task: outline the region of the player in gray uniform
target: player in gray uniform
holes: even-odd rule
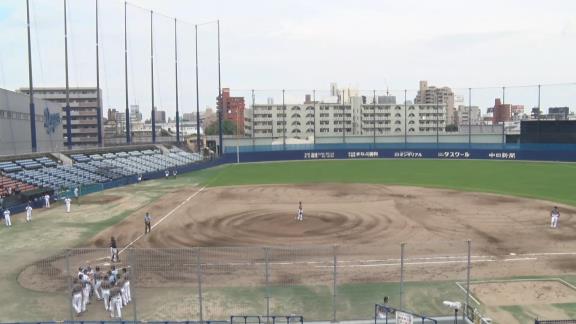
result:
[[[120,287],[116,286],[114,286],[110,291],[110,310],[111,318],[121,318],[121,312],[122,304],[121,295],[121,291]]]
[[[118,262],[120,261],[118,253],[117,244],[115,239],[112,235],[110,243],[111,258],[111,262]]]
[[[75,278],[72,287],[72,305],[76,313],[76,316],[80,316],[82,311],[82,286],[79,280]]]
[[[145,234],[149,233],[151,230],[151,217],[149,213],[150,212],[146,212],[145,217],[144,215],[145,230]]]
[[[111,284],[107,281],[109,280],[103,280],[101,286],[102,299],[104,300],[104,304],[105,308],[106,311],[110,310],[110,294]]]

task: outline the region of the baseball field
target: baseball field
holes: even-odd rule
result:
[[[160,179],[83,196],[72,205],[72,213],[65,213],[61,203],[50,209],[34,210],[33,223],[25,224],[22,215],[15,215],[12,228],[0,228],[0,320],[5,321],[61,320],[70,318],[68,278],[78,266],[88,263],[106,268],[110,265],[107,247],[111,236],[116,237],[121,248],[121,266],[132,267],[135,302],[124,310],[123,317],[129,319],[158,320],[198,319],[201,312],[204,319],[225,319],[232,314],[265,314],[267,309],[276,314],[301,314],[311,320],[370,319],[374,305],[387,295],[392,305],[428,315],[451,315],[441,302],[445,300],[465,301],[469,239],[471,248],[471,303],[497,323],[525,323],[537,317],[559,319],[576,318],[576,243],[574,239],[576,207],[576,164],[497,161],[385,160],[350,160],[346,161],[309,161],[226,165],[165,179]],[[102,305],[93,303],[82,319],[107,319]],[[549,213],[553,206],[559,206],[561,215],[558,229],[550,229]],[[153,218],[152,234],[144,235],[143,214],[149,210]],[[299,201],[303,203],[305,217],[301,223],[295,219]],[[401,246],[403,242],[403,284],[400,288]]]

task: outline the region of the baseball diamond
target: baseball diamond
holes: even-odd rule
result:
[[[1,266],[3,275],[18,274],[16,287],[6,278],[0,284],[14,292],[14,301],[34,295],[41,303],[29,313],[34,318],[45,318],[48,311],[56,319],[69,317],[67,297],[71,284],[66,274],[81,266],[126,268],[130,275],[131,297],[136,302],[121,309],[123,318],[131,318],[137,313],[138,320],[207,318],[224,320],[231,314],[306,314],[308,320],[323,320],[335,316],[339,321],[370,317],[374,302],[388,295],[391,305],[433,316],[447,315],[441,301],[455,299],[465,302],[468,258],[471,266],[471,286],[470,305],[501,323],[522,323],[522,319],[544,315],[555,318],[569,317],[576,306],[576,294],[567,290],[559,296],[554,285],[521,286],[548,295],[521,302],[508,287],[518,278],[538,280],[552,276],[569,286],[576,284],[573,262],[568,261],[575,255],[571,232],[574,226],[574,198],[567,195],[556,183],[573,183],[565,170],[574,167],[569,164],[476,161],[420,161],[352,160],[226,165],[164,179],[153,180],[83,196],[69,213],[62,213],[61,207],[36,210],[32,224],[17,224],[9,234],[17,240],[2,239],[4,260],[11,258],[11,251],[20,251],[19,261]],[[91,303],[82,318],[86,320],[103,318],[105,310]],[[110,236],[117,240],[120,262],[111,263],[109,247]],[[561,213],[558,228],[550,228],[550,210],[556,205]],[[49,248],[43,255],[29,249],[20,250],[16,242]],[[147,211],[151,220],[150,233],[145,234],[144,222]],[[306,214],[302,221],[296,219],[300,201]],[[508,291],[486,297],[487,288]],[[434,173],[427,178],[417,171],[434,169]],[[542,192],[547,200],[533,198]],[[16,217],[16,224],[26,220]]]

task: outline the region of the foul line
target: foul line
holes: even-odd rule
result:
[[[206,187],[204,186],[197,191],[186,199],[165,215],[153,225],[151,226],[151,230],[152,229],[161,224],[165,219],[171,215],[177,210],[193,198],[198,194],[203,191]],[[120,250],[118,254],[120,254],[123,252],[146,234],[140,234],[139,236],[127,245],[122,249]]]

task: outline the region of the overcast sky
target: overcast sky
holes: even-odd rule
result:
[[[194,24],[220,19],[222,38],[222,86],[232,88],[235,95],[244,96],[250,102],[250,89],[256,89],[256,102],[265,102],[267,97],[280,98],[281,91],[272,89],[287,89],[287,101],[297,100],[317,88],[319,97],[329,89],[330,82],[365,90],[386,89],[403,100],[404,92],[395,90],[409,89],[407,97],[413,99],[419,80],[428,80],[430,84],[451,87],[468,102],[468,87],[492,87],[472,91],[472,103],[485,109],[497,97],[503,96],[501,86],[572,83],[568,85],[542,88],[542,107],[569,105],[573,111],[576,106],[576,0],[493,0],[473,1],[451,0],[423,1],[410,0],[382,1],[290,0],[286,1],[252,0],[239,1],[131,0],[128,8],[129,62],[129,102],[139,104],[144,112],[150,111],[150,13],[140,6],[168,16],[155,15],[155,101],[157,108],[174,112],[174,80],[173,17],[180,18],[178,42],[179,50],[180,104],[183,111],[194,111],[196,106],[194,67]],[[33,62],[35,86],[64,86],[63,2],[59,0],[31,0]],[[101,74],[104,108],[124,108],[123,1],[100,0]],[[14,89],[28,84],[27,69],[25,0],[0,0],[0,87]],[[95,86],[95,55],[94,0],[69,0],[70,86]],[[217,94],[216,24],[199,25],[200,108],[214,107]],[[536,86],[506,89],[506,102],[534,107],[538,101]]]

